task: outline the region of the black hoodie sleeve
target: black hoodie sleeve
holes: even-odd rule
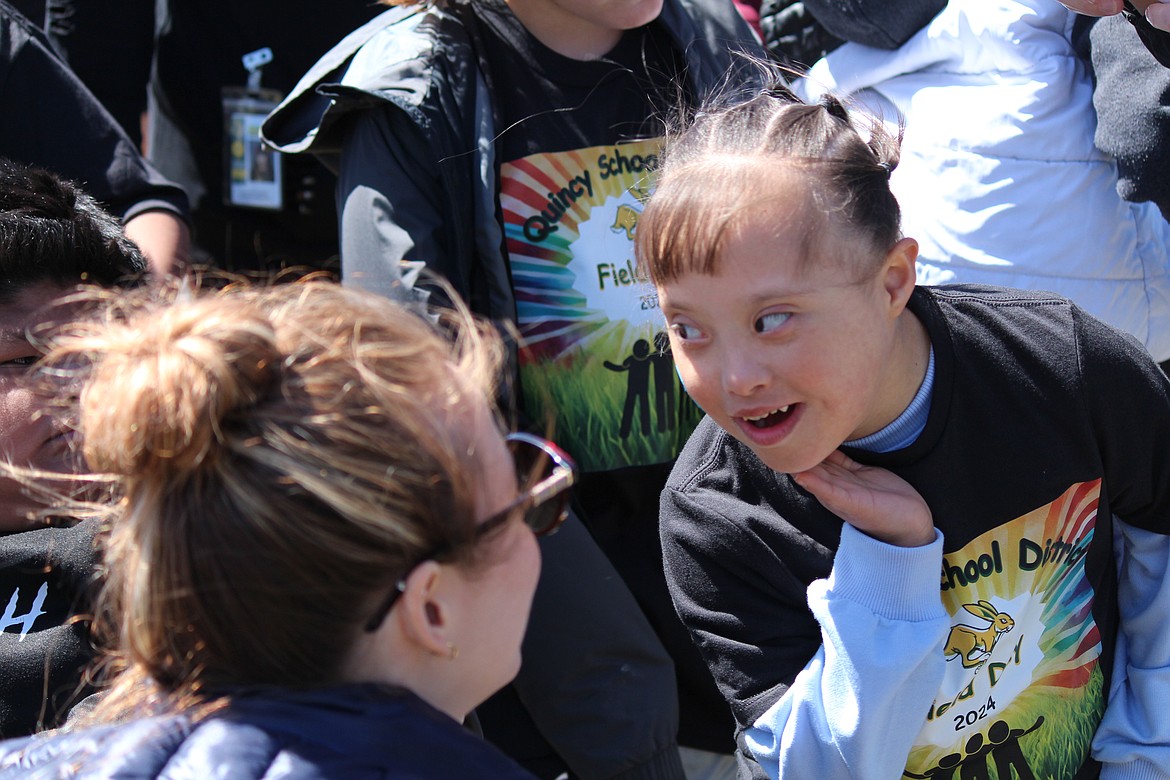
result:
[[[946,5],[946,0],[908,0],[892,3],[887,0],[805,0],[805,6],[828,31],[839,38],[882,49],[894,49],[902,45],[940,12]]]

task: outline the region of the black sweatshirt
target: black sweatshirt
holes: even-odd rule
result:
[[[985,601],[1012,618],[1012,626],[981,660],[974,645],[965,656],[947,642],[947,676],[925,723],[903,725],[923,732],[910,759],[919,776],[945,768],[950,753],[962,756],[976,736],[987,746],[1000,734],[988,730],[1002,719],[1014,733],[1036,725],[1036,712],[1046,713],[1036,737],[1017,741],[1036,776],[1072,776],[1055,768],[1081,765],[1105,706],[1118,620],[1112,515],[1139,529],[1170,532],[1170,384],[1138,343],[1051,294],[957,286],[916,289],[909,308],[927,327],[936,356],[935,384],[926,428],[910,447],[884,454],[845,450],[858,461],[892,470],[923,494],[945,539],[940,591],[954,626],[989,627],[967,607]],[[780,698],[821,646],[821,629],[806,605],[806,587],[830,572],[843,523],[784,475],[773,472],[708,418],[701,423],[676,465],[662,499],[661,530],[668,581],[677,608],[744,730]],[[972,705],[994,698],[998,707],[982,711]],[[896,652],[897,648],[867,648],[860,654]],[[1080,771],[1092,777],[1096,767],[1088,760]]]

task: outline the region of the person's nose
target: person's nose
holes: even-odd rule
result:
[[[760,360],[756,349],[737,347],[726,352],[723,357],[723,385],[726,392],[737,397],[749,397],[767,386],[770,375],[765,363]]]

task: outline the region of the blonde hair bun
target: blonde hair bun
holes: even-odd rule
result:
[[[188,305],[164,309],[147,320],[134,317],[107,329],[88,383],[80,399],[80,425],[88,466],[99,471],[119,475],[182,475],[214,461],[226,419],[254,404],[274,387],[280,361],[274,328],[262,311],[245,300],[201,300]]]

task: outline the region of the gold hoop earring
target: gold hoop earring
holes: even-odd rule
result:
[[[451,642],[447,642],[447,645],[449,653],[449,660],[453,661],[456,660],[459,654],[459,649],[455,644]]]

